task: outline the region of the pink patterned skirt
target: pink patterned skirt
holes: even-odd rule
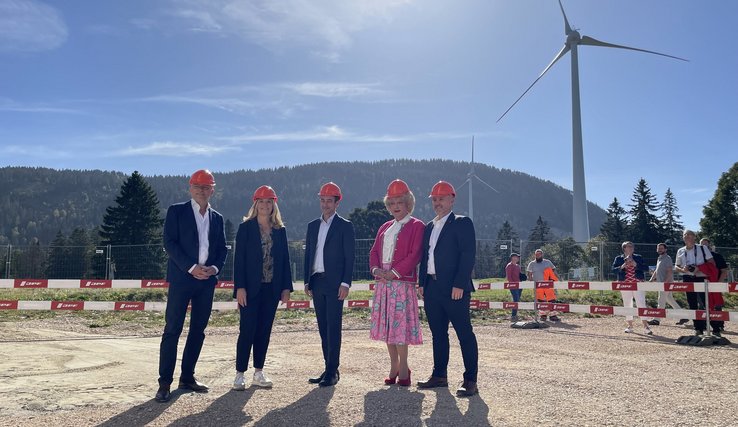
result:
[[[418,302],[415,283],[396,280],[391,281],[379,280],[375,285],[371,318],[371,324],[370,339],[383,341],[389,344],[416,345],[422,344],[422,332],[420,327],[419,318]]]

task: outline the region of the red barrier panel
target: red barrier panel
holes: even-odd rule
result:
[[[535,286],[537,289],[541,289],[554,288],[554,282],[552,281],[542,281],[538,282],[535,282]]]
[[[710,321],[729,321],[729,312],[718,311],[710,312]],[[706,320],[706,312],[702,310],[696,310],[696,315],[699,320]]]
[[[518,282],[505,282],[504,284],[504,288],[507,289],[520,289],[520,283]],[[490,286],[491,288],[491,285]]]
[[[351,308],[368,308],[369,306],[369,300],[348,300],[348,307]]]
[[[477,289],[480,290],[487,290],[491,289],[491,283],[479,283]]]
[[[577,281],[569,281],[568,284],[568,289],[575,290],[589,290],[590,288],[589,282]]]
[[[232,281],[218,281],[215,287],[221,289],[233,289],[234,287],[234,282]]]
[[[145,306],[145,302],[116,302],[114,310],[119,311],[137,311],[144,310]]]
[[[612,282],[612,290],[623,291],[637,291],[638,289],[638,283],[636,282]]]
[[[164,280],[141,280],[141,288],[168,288],[169,284]]]
[[[97,288],[112,288],[112,280],[95,280],[81,279],[80,282],[80,288],[96,289]]]
[[[689,292],[694,292],[694,283],[684,282],[685,283],[679,282],[665,282],[664,285],[664,291]]]
[[[306,300],[302,301],[294,301],[290,300],[287,304],[287,308],[290,309],[305,309],[310,308],[310,301]]]
[[[638,308],[638,313],[639,317],[653,317],[666,318],[666,311],[665,309],[653,308]]]
[[[51,301],[51,310],[84,310],[84,301]]]
[[[0,310],[17,310],[18,306],[18,301],[0,301]]]
[[[593,314],[613,315],[614,313],[614,307],[608,306],[603,306],[591,305],[590,308],[590,313]]]
[[[14,284],[14,288],[48,288],[48,279],[15,279]]]

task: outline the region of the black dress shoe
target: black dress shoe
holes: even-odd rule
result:
[[[457,396],[463,397],[467,397],[472,396],[478,393],[477,383],[474,381],[464,380],[464,381],[460,388],[456,391]]]
[[[325,371],[321,373],[320,376],[316,377],[309,378],[308,381],[311,384],[318,384],[322,381],[325,376]]]
[[[448,387],[448,382],[446,377],[441,377],[431,376],[427,381],[421,381],[417,382],[417,388],[427,388],[444,387]]]
[[[195,392],[207,392],[210,388],[205,384],[198,382],[195,378],[191,381],[186,381],[180,380],[178,387],[181,389],[186,389],[191,390]]]
[[[158,402],[167,402],[171,399],[170,386],[166,385],[168,386],[160,386],[155,396],[155,400]]]
[[[326,374],[323,379],[319,382],[319,386],[321,387],[325,387],[332,386],[336,385],[340,378],[340,376],[338,372],[337,372],[333,374]]]

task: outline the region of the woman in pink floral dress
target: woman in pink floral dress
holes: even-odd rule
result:
[[[408,366],[408,345],[422,344],[422,335],[419,323],[418,302],[416,287],[418,282],[417,269],[421,257],[424,228],[423,222],[411,216],[415,203],[414,195],[404,181],[397,179],[389,184],[384,201],[386,207],[394,219],[387,222],[380,227],[370,253],[370,271],[376,280],[371,318],[371,339],[383,341],[387,344],[390,361],[389,375],[385,380],[385,385],[397,384],[409,387],[411,380],[411,371]]]

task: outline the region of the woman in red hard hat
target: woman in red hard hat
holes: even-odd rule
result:
[[[388,385],[397,383],[402,386],[409,386],[411,381],[411,371],[408,365],[408,345],[422,344],[422,335],[419,323],[418,302],[416,289],[418,281],[417,268],[421,258],[424,228],[423,222],[411,216],[415,205],[415,197],[404,181],[397,179],[389,184],[384,202],[393,219],[383,224],[379,229],[370,253],[370,270],[376,280],[371,318],[370,339],[383,341],[387,344],[390,360],[389,376],[383,381]]]
[[[249,356],[253,347],[253,363],[255,370],[253,377],[253,384],[259,387],[270,388],[273,382],[263,371],[273,323],[279,301],[286,304],[293,289],[290,262],[286,232],[277,203],[277,195],[271,187],[264,185],[256,189],[253,196],[253,204],[238,229],[234,259],[234,297],[237,299],[240,311],[240,325],[236,351],[236,377],[234,381],[233,389],[243,391],[246,387],[244,373],[248,367]]]

